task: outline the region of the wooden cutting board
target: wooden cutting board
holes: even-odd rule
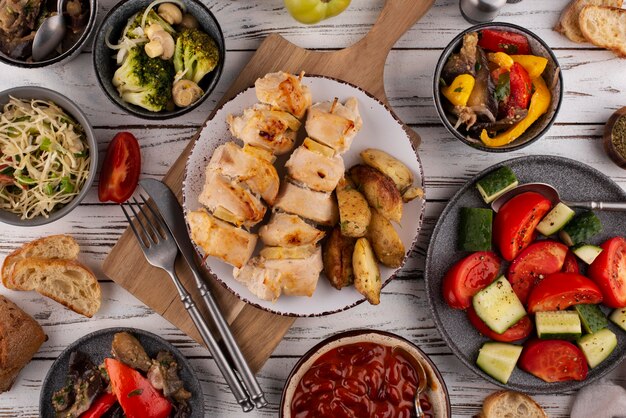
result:
[[[397,40],[429,10],[435,0],[387,0],[380,15],[368,34],[354,45],[345,49],[331,52],[310,51],[297,47],[278,35],[270,35],[263,42],[221,100],[216,109],[267,73],[281,70],[294,73],[304,72],[337,78],[354,84],[368,91],[383,102],[387,102],[383,82],[384,66],[388,53]],[[201,338],[187,314],[172,283],[166,273],[148,264],[131,231],[127,228],[102,265],[105,274],[159,314],[197,341],[202,343]],[[206,279],[247,360],[254,371],[258,371],[269,357],[296,318],[276,315],[256,308],[243,302],[207,274]],[[198,135],[198,131],[163,179],[182,201],[182,184],[187,158]],[[201,301],[189,270],[179,256],[177,271],[181,280],[197,302]],[[417,146],[420,140],[416,133],[407,128]]]

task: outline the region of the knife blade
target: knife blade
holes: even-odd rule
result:
[[[168,228],[172,234],[180,251],[188,265],[193,275],[201,295],[211,314],[213,322],[217,329],[251,398],[257,408],[262,408],[268,404],[264,393],[248,365],[214,299],[205,283],[194,259],[195,249],[190,239],[182,208],[173,192],[163,182],[153,179],[143,179],[139,183],[152,199],[162,216]]]

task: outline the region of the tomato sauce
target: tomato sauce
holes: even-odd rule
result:
[[[295,391],[291,406],[291,415],[295,418],[365,418],[369,417],[386,418],[409,418],[414,416],[413,401],[417,384],[417,375],[410,363],[402,356],[392,353],[391,347],[373,343],[356,343],[335,348],[326,353],[315,361],[311,368],[304,374]],[[424,393],[419,398],[426,417],[433,418],[433,411],[428,396]]]

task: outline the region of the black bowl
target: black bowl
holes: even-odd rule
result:
[[[130,0],[119,2],[104,18],[95,35],[93,49],[93,63],[98,82],[110,100],[121,109],[141,118],[157,120],[168,119],[182,115],[192,110],[201,104],[211,93],[217,84],[223,69],[225,53],[225,42],[221,28],[214,15],[204,4],[197,0],[183,0],[188,12],[198,20],[200,28],[214,39],[219,51],[219,62],[215,69],[204,77],[199,84],[205,93],[196,102],[189,106],[168,111],[153,112],[135,105],[129,104],[121,99],[116,88],[112,83],[113,76],[118,67],[113,56],[115,52],[107,47],[105,40],[107,36],[112,43],[116,44],[128,20],[133,15],[150,4],[153,0]]]
[[[29,62],[13,58],[0,52],[0,62],[13,66],[27,69],[48,67],[67,63],[77,56],[85,46],[92,33],[95,26],[98,7],[97,0],[88,0],[89,8],[89,14],[87,23],[83,31],[73,45],[58,55],[38,62]]]
[[[516,25],[508,23],[495,23],[491,22],[473,26],[464,31],[454,38],[444,50],[437,63],[433,80],[433,95],[438,115],[444,125],[451,134],[464,143],[470,146],[484,151],[500,153],[514,151],[529,145],[543,136],[551,127],[560,108],[563,95],[563,82],[562,73],[555,55],[547,44],[531,31]],[[451,54],[458,52],[461,48],[463,36],[467,33],[477,31],[483,29],[489,29],[504,30],[521,34],[527,36],[533,55],[541,56],[548,59],[548,63],[544,72],[543,77],[552,94],[552,100],[547,113],[543,115],[534,123],[518,138],[505,146],[497,147],[487,147],[478,139],[469,138],[461,134],[454,126],[455,121],[453,116],[446,113],[443,106],[439,80],[444,66]]]
[[[55,413],[51,403],[53,393],[65,385],[68,371],[70,354],[74,351],[80,351],[88,355],[91,360],[97,365],[104,361],[105,357],[111,357],[111,345],[113,337],[116,333],[127,331],[136,337],[151,358],[155,358],[159,351],[169,351],[173,356],[180,367],[179,376],[184,383],[186,389],[192,393],[192,398],[188,401],[191,408],[190,418],[204,418],[204,404],[202,388],[189,362],[176,347],[160,337],[149,332],[137,329],[118,327],[96,331],[81,338],[68,346],[52,364],[44,380],[40,394],[39,407],[39,417],[44,418],[55,418]]]

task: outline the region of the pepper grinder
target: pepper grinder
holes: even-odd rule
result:
[[[469,22],[475,24],[489,22],[493,20],[498,15],[499,11],[507,2],[507,0],[460,0],[460,8],[462,16]]]

